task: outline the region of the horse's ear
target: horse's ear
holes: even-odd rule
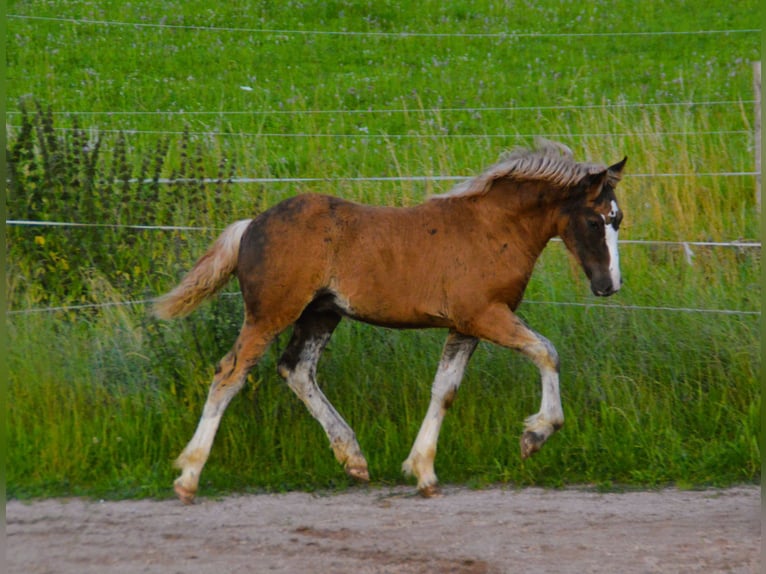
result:
[[[595,201],[600,194],[604,183],[610,170],[606,169],[599,172],[588,174],[583,181],[585,188],[586,199],[589,201]]]
[[[627,155],[621,161],[609,167],[608,170],[610,178],[616,181],[620,181],[623,169],[627,161]]]

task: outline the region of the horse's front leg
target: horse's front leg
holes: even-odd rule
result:
[[[432,387],[431,400],[428,409],[410,453],[403,465],[403,471],[408,475],[416,475],[419,492],[428,498],[436,493],[437,478],[434,469],[434,462],[440,428],[447,410],[451,405],[462,379],[466,366],[478,343],[476,338],[465,336],[455,332],[451,332],[445,344],[442,355]]]
[[[539,412],[525,419],[525,430],[520,439],[521,457],[525,459],[537,452],[552,434],[563,426],[564,418],[559,389],[559,361],[557,352],[553,345],[543,336],[530,330],[537,340],[519,350],[528,357],[537,365],[541,375],[542,393],[541,406]]]
[[[523,459],[538,451],[551,435],[563,426],[564,419],[559,390],[559,359],[555,348],[546,338],[527,327],[506,305],[498,304],[490,307],[470,323],[470,332],[476,336],[516,350],[532,360],[540,371],[542,387],[542,400],[539,412],[525,419],[525,429],[520,439],[521,455]]]

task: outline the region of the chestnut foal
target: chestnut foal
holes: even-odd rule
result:
[[[287,199],[252,219],[232,223],[173,291],[155,300],[155,313],[162,318],[183,316],[221,288],[236,273],[243,294],[246,318],[233,349],[219,362],[196,433],[176,461],[182,475],[175,481],[175,492],[184,503],[191,503],[223,413],[273,339],[292,325],[292,337],[278,364],[278,372],[324,428],[335,456],[350,476],[363,481],[369,480],[367,463],[353,431],[317,386],[316,362],[342,317],[393,328],[446,328],[448,334],[433,384],[430,404],[403,470],[416,477],[419,491],[427,497],[437,493],[434,460],[440,428],[479,339],[519,351],[538,365],[542,381],[541,410],[526,419],[521,441],[522,458],[535,453],[564,422],[559,392],[559,359],[552,343],[526,326],[515,314],[538,257],[550,239],[558,235],[583,268],[595,295],[609,296],[621,288],[617,237],[622,215],[614,193],[627,159],[611,166],[575,162],[568,147],[543,140],[536,149],[517,149],[476,177],[415,207],[402,208],[364,206],[331,196],[307,194]]]

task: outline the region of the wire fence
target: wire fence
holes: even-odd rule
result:
[[[653,138],[664,137],[681,137],[719,135],[741,135],[752,137],[753,133],[747,130],[719,130],[630,132],[558,133],[461,133],[408,133],[404,134],[380,133],[371,133],[362,129],[358,133],[260,132],[239,132],[168,130],[118,129],[104,129],[98,128],[98,132],[104,134],[141,135],[163,135],[205,137],[252,138],[308,138],[331,139],[375,139],[398,140],[452,139],[514,139],[545,138],[605,138],[609,137],[634,138],[649,137]],[[53,130],[59,132],[80,132],[83,128],[54,127]],[[6,125],[12,129],[22,129],[17,125]]]
[[[247,110],[219,110],[215,111],[205,110],[168,110],[164,111],[128,110],[94,111],[90,110],[76,111],[51,111],[52,115],[77,116],[155,116],[159,115],[178,116],[214,116],[247,115],[257,116],[270,115],[362,115],[428,113],[433,114],[456,113],[516,112],[565,111],[606,109],[648,109],[682,107],[708,107],[742,105],[754,105],[756,100],[739,100],[660,102],[635,103],[625,102],[606,103],[598,104],[529,106],[487,106],[428,108],[388,108],[312,110],[289,109]],[[5,113],[10,116],[22,114],[21,110],[10,110]]]
[[[79,227],[92,228],[167,231],[196,231],[219,232],[225,228],[193,226],[126,224],[93,223],[25,220],[5,220],[6,225],[15,226],[44,227]],[[741,249],[756,248],[761,249],[761,242],[744,241],[738,240],[720,242],[712,241],[680,240],[623,240],[618,241],[622,244],[646,245],[663,246],[706,247],[732,247]],[[558,237],[552,241],[561,241]]]
[[[761,316],[761,311],[733,309],[720,309],[662,306],[606,304],[587,302],[524,300],[525,304],[567,307],[577,307],[587,309],[600,309],[630,311],[648,311],[686,313],[693,313],[736,316]],[[78,227],[120,229],[127,229],[147,231],[220,231],[219,228],[188,226],[111,224],[46,221],[6,220],[6,225],[17,226],[66,227]],[[761,243],[735,240],[726,242],[663,240],[620,240],[620,244],[683,247],[688,261],[694,256],[691,247],[753,249],[761,249]],[[20,316],[44,313],[71,312],[117,307],[150,305],[153,299],[70,305],[10,310],[6,312],[6,316]],[[239,293],[225,292],[220,296],[239,296]],[[560,238],[554,238],[554,242],[561,242]]]
[[[278,29],[219,26],[207,26],[188,24],[169,24],[162,22],[134,22],[67,17],[53,17],[16,14],[7,14],[8,19],[15,20],[42,21],[71,24],[128,27],[136,29],[156,29],[255,34],[274,34],[304,36],[373,37],[407,39],[430,38],[464,38],[511,40],[517,39],[619,38],[634,37],[638,38],[655,37],[689,37],[711,35],[761,34],[761,29],[727,29],[676,31],[667,30],[659,31],[589,32],[569,32],[557,33],[512,31],[493,33],[474,33],[458,32],[428,33],[413,31],[385,32],[379,31],[334,31],[324,30]]]
[[[398,40],[436,38],[489,39],[493,40],[598,38],[619,40],[625,38],[725,36],[762,33],[760,29],[727,29],[672,31],[574,32],[554,33],[513,31],[494,33],[469,33],[461,32],[427,33],[406,30],[396,32],[277,29],[122,21],[67,17],[51,17],[8,13],[7,18],[12,21],[46,22],[71,25],[84,25],[156,30],[283,35],[389,38]],[[299,110],[169,110],[58,111],[53,115],[125,117],[148,116],[193,117],[316,115],[428,114],[568,111],[606,109],[658,109],[754,105],[755,99],[669,102],[607,102],[599,104],[548,106],[486,106],[456,107]],[[358,133],[238,133],[127,129],[98,129],[99,133],[117,133],[127,135],[183,135],[201,137],[334,138],[379,138],[397,140],[446,138],[465,139],[559,137],[576,138],[605,137],[640,137],[714,135],[753,136],[750,130],[669,131],[665,132],[627,133],[497,134],[413,133],[401,134],[367,133],[363,130]],[[463,181],[469,176],[451,175],[405,175],[386,177],[300,177],[278,178],[254,177],[210,178],[194,179],[195,183],[215,183],[258,184],[329,182],[336,181],[363,182]],[[525,304],[594,308],[627,311],[647,311],[752,316],[761,316],[760,311],[679,307],[525,300]],[[5,220],[8,226],[79,227],[152,231],[221,231],[215,228],[187,226],[94,223],[20,220]],[[621,244],[683,247],[688,255],[691,247],[761,249],[761,242],[746,241],[621,240]],[[149,305],[152,299],[11,310],[5,313],[9,316],[59,312],[72,312],[113,307]],[[702,173],[639,173],[626,176],[635,178],[678,177],[748,177],[761,175],[756,171],[729,171]],[[160,178],[146,180],[130,179],[128,183],[179,184],[179,179]],[[20,114],[21,110],[8,110],[5,118],[12,118]],[[6,122],[6,129],[16,129],[20,127]],[[72,131],[76,128],[54,128],[61,132]],[[223,296],[235,296],[239,293],[224,293]]]
[[[568,307],[595,308],[629,311],[650,311],[711,314],[719,315],[760,316],[761,311],[660,306],[626,305],[574,302],[524,300],[526,304]],[[114,224],[49,221],[6,220],[6,225],[13,226],[42,227],[60,227],[139,230],[144,231],[189,231],[210,232],[221,231],[222,228],[191,226]],[[658,240],[629,240],[619,240],[622,245],[660,246],[683,247],[688,263],[693,256],[692,247],[751,249],[761,249],[761,242],[743,241],[738,240],[722,242],[710,241]],[[139,306],[151,304],[151,298],[131,301],[97,303],[21,309],[6,311],[7,316],[29,315],[42,313],[71,312],[126,306]],[[233,296],[239,293],[224,293],[223,296]],[[561,242],[560,238],[554,238],[554,242]]]
[[[600,309],[630,311],[648,311],[686,313],[697,313],[709,315],[756,316],[761,316],[761,311],[721,309],[681,307],[607,304],[584,302],[547,301],[523,299],[522,304],[555,306],[562,307],[575,307],[587,309]],[[33,308],[10,310],[6,312],[6,316],[13,316],[30,315],[44,313],[71,312],[118,307],[127,307],[151,305],[154,299],[143,299],[130,301],[115,301],[99,303]],[[240,293],[226,292],[218,295],[223,297],[240,296]]]
[[[141,183],[146,184],[172,185],[185,184],[203,184],[207,185],[224,183],[231,184],[273,184],[350,182],[354,183],[375,182],[438,182],[451,181],[458,182],[468,180],[472,176],[456,175],[403,175],[401,176],[366,176],[310,177],[240,177],[218,178],[158,178],[115,180],[111,182],[116,185]],[[757,177],[761,173],[754,171],[732,171],[730,172],[687,172],[626,174],[624,178],[664,178],[687,177]]]

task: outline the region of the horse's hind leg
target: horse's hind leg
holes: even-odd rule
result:
[[[355,479],[365,481],[369,480],[368,467],[353,431],[323,394],[316,382],[316,369],[319,358],[341,317],[332,312],[320,312],[307,309],[295,325],[291,340],[278,365],[279,374],[286,379],[288,385],[304,403],[314,418],[321,424],[327,435],[336,458],[343,466],[347,474]]]
[[[403,465],[403,471],[409,475],[414,474],[418,481],[418,489],[423,496],[429,497],[436,494],[437,478],[434,469],[434,461],[440,428],[447,410],[451,405],[462,379],[466,366],[478,343],[478,339],[451,332],[445,344],[442,355],[432,387],[431,400],[428,409],[410,453]]]
[[[183,503],[188,504],[193,501],[198,487],[199,477],[207,459],[222,416],[230,401],[244,385],[248,372],[258,361],[270,343],[271,338],[263,335],[257,327],[246,321],[233,348],[217,365],[214,378],[197,428],[191,440],[174,463],[183,472],[174,482],[175,491]]]

